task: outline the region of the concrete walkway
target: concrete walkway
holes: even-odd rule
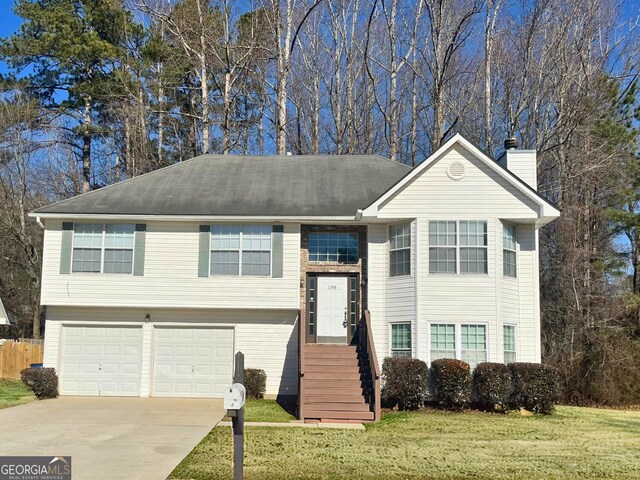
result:
[[[206,399],[185,399],[90,397],[61,397],[54,400],[35,401],[28,404],[0,410],[0,456],[11,455],[29,456],[33,455],[72,456],[72,476],[73,480],[124,479],[164,480],[178,464],[223,417],[222,400]]]

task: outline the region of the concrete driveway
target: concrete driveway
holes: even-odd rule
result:
[[[96,479],[133,479],[158,480],[165,479],[175,467],[223,417],[222,400],[208,399],[185,399],[90,397],[61,397],[54,400],[35,401],[28,404],[0,410],[0,455],[30,455],[72,456],[72,476],[73,480]]]

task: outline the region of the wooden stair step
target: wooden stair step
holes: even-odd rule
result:
[[[305,381],[314,380],[348,380],[360,383],[361,377],[359,372],[350,372],[334,371],[328,370],[330,371],[310,372],[306,371],[305,376]]]
[[[325,421],[329,419],[334,419],[363,420],[374,420],[374,413],[369,411],[365,412],[340,411],[328,410],[313,410],[309,409],[304,411],[304,415],[306,419],[308,418],[321,419]]]
[[[319,387],[338,388],[361,387],[360,380],[351,378],[343,379],[322,379],[306,378],[305,376],[304,384],[306,387],[311,388]]]
[[[313,403],[305,401],[303,406],[304,410],[309,411],[325,410],[328,411],[348,411],[363,412],[370,411],[370,406],[365,403]]]
[[[359,366],[357,360],[352,358],[311,358],[305,357],[304,362],[305,367],[312,365],[334,365],[355,366]]]
[[[305,396],[322,395],[324,394],[333,396],[338,395],[342,395],[346,396],[353,395],[363,395],[363,390],[361,386],[357,385],[352,385],[348,387],[339,387],[333,388],[325,386],[316,386],[310,387],[305,385],[303,388],[303,392]]]
[[[312,343],[307,343],[304,347],[304,352],[314,352],[320,350],[327,352],[333,350],[337,350],[354,352],[358,350],[358,347],[355,345],[315,345]]]
[[[305,404],[310,403],[356,403],[368,405],[361,393],[338,395],[324,391],[320,393],[313,393],[305,395],[303,403]]]
[[[360,374],[360,368],[356,365],[323,365],[314,364],[310,365],[305,365],[305,375],[313,373],[335,372]]]
[[[327,352],[317,351],[312,352],[304,352],[304,358],[345,358],[354,359],[354,360],[358,358],[356,353],[347,351],[331,351]]]

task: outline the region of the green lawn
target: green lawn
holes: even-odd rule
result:
[[[21,380],[7,379],[0,379],[0,409],[27,403],[36,399],[36,398],[31,390],[27,388]]]
[[[560,406],[553,416],[522,417],[518,414],[500,415],[480,413],[452,413],[429,410],[417,413],[389,413],[380,423],[368,425],[365,431],[293,428],[246,427],[245,478],[250,479],[429,479],[640,479],[640,412],[604,410]],[[171,474],[171,480],[231,478],[232,439],[229,427],[218,427],[211,431]]]
[[[288,422],[295,419],[295,416],[288,412],[279,404],[275,400],[259,399],[250,399],[252,398],[246,400],[245,409],[245,421],[250,422]]]

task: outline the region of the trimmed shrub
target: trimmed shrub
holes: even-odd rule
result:
[[[508,366],[511,372],[513,389],[511,397],[511,403],[514,408],[522,408],[535,413],[549,414],[553,411],[555,404],[559,398],[559,375],[555,369],[547,365],[532,363],[512,363]]]
[[[472,402],[478,409],[489,411],[502,411],[506,410],[509,402],[512,390],[512,384],[511,371],[507,365],[500,363],[483,362],[477,365],[473,372],[472,381]]]
[[[393,408],[397,406],[399,410],[414,410],[423,406],[426,397],[428,378],[428,367],[426,363],[420,360],[413,358],[395,358],[389,357],[384,359],[381,373],[382,379],[381,399],[382,405],[386,408]]]
[[[244,370],[244,384],[247,397],[256,398],[263,398],[266,390],[266,379],[267,377],[265,371],[261,369],[254,369],[250,368]]]
[[[21,371],[21,378],[24,384],[33,391],[38,399],[46,399],[58,397],[58,378],[54,368],[28,368]]]
[[[454,410],[459,410],[465,407],[470,403],[471,393],[471,380],[469,364],[463,361],[454,359],[438,359],[431,362],[431,389],[435,402],[442,408]]]

